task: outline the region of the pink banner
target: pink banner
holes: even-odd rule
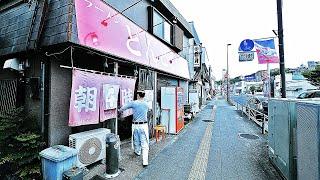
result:
[[[78,37],[80,44],[121,57],[134,62],[144,65],[188,79],[190,79],[189,76],[188,64],[186,60],[176,53],[170,48],[128,19],[100,0],[76,0],[75,3],[77,22]]]
[[[89,73],[81,71],[73,70],[71,95],[69,113],[69,126],[76,126],[92,124],[99,124],[99,106],[100,90],[101,82],[98,80],[100,79],[98,74]]]
[[[119,85],[120,89],[120,102],[119,104],[121,108],[124,104],[125,104],[131,101],[133,101],[134,96],[134,92],[136,80],[137,79],[119,77],[115,76],[103,76],[102,74],[103,78],[102,77],[101,82],[114,85]],[[122,113],[122,117],[124,117],[128,116],[132,114],[132,110],[131,109]]]
[[[69,126],[78,126],[92,124],[98,124],[100,119],[100,123],[108,119],[115,118],[117,114],[115,109],[118,104],[118,94],[120,90],[120,106],[122,106],[128,102],[132,101],[134,93],[136,79],[119,77],[115,76],[109,76],[98,74],[90,73],[82,71],[77,70],[73,70],[71,97],[70,101],[69,116]],[[123,113],[124,117],[132,114],[132,110],[128,110]],[[100,118],[99,117],[99,111],[100,113]]]
[[[119,85],[105,84],[102,85],[101,98],[102,96],[100,103],[100,122],[104,122],[104,121],[109,119],[116,118],[117,116],[118,99],[119,91]]]
[[[275,63],[279,63],[279,59],[277,55],[277,53],[275,47],[274,40],[272,37],[271,39],[255,40],[255,45],[258,58],[259,65],[260,64]]]

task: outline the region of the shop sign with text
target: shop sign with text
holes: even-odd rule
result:
[[[144,65],[184,78],[189,79],[188,62],[178,54],[159,40],[135,24],[123,15],[112,8],[101,0],[76,0],[75,3],[77,27],[79,43],[82,45],[90,47],[125,59]]]

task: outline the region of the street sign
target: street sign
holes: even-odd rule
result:
[[[252,51],[248,52],[239,52],[239,61],[241,62],[248,61],[252,61],[254,58],[254,52],[250,52]]]
[[[247,52],[251,51],[254,47],[254,43],[253,41],[249,39],[247,39],[243,40],[240,44],[239,49],[239,51],[243,51]]]

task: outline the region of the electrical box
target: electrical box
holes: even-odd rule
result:
[[[297,100],[283,99],[269,99],[268,106],[268,112],[269,116],[268,125],[269,157],[272,162],[280,171],[285,178],[289,180],[296,180],[296,137],[296,129],[297,123],[296,108]]]
[[[320,157],[320,101],[308,101],[306,102],[301,102],[297,103],[297,177],[299,180],[320,179],[319,163]]]

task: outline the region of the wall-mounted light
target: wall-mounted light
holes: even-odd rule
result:
[[[178,20],[177,17],[174,17],[173,21],[172,19],[172,23],[177,24]]]
[[[103,67],[108,68],[108,61],[106,57],[105,59],[105,63],[104,61]]]

